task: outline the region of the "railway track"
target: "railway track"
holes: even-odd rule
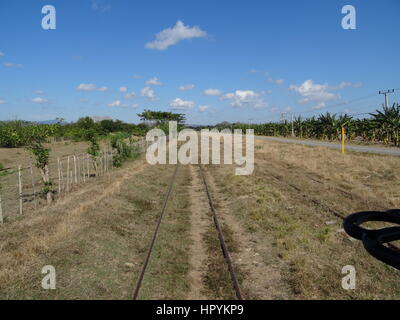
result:
[[[212,213],[215,226],[218,233],[218,237],[220,242],[222,251],[230,274],[233,287],[237,300],[243,300],[243,298],[239,285],[233,266],[231,258],[228,250],[226,244],[216,211],[213,203],[210,191],[204,171],[203,166],[199,165],[201,175],[205,188],[207,195],[209,205]]]
[[[148,265],[150,261],[151,256],[158,234],[162,221],[164,217],[168,202],[169,201],[179,168],[179,164],[177,164],[169,185],[165,199],[163,205],[158,221],[149,246],[144,263],[135,287],[133,295],[133,300],[137,300]]]
[[[208,202],[220,244],[223,255],[232,283],[232,288],[235,294],[237,300],[243,300],[243,296],[239,284],[229,252],[225,240],[216,210],[214,206],[208,182],[202,165],[198,165],[200,171],[201,179],[204,185],[204,189],[207,195]],[[175,184],[179,168],[179,164],[177,164],[169,184],[159,218],[156,224],[155,230],[151,239],[143,265],[133,292],[133,300],[137,300],[139,296],[142,285],[151,257],[164,216]]]

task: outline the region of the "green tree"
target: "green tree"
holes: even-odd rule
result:
[[[139,118],[143,121],[148,121],[153,123],[156,125],[164,124],[168,122],[169,121],[177,121],[178,125],[182,125],[185,123],[186,119],[185,115],[176,113],[169,112],[155,111],[146,110],[140,114],[138,114]]]
[[[89,144],[89,146],[87,150],[88,153],[91,157],[93,166],[95,170],[96,174],[97,174],[98,167],[98,163],[97,163],[100,152],[99,137],[97,131],[93,128],[86,130],[85,135],[85,139]]]
[[[32,153],[35,158],[35,166],[40,170],[42,177],[42,184],[43,182],[42,193],[46,196],[48,205],[53,201],[53,184],[50,178],[49,169],[49,163],[50,153],[51,149],[44,146],[50,136],[54,135],[57,130],[58,130],[59,124],[54,125],[37,125],[31,126],[26,141],[26,149]]]

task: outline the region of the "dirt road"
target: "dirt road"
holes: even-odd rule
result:
[[[257,136],[256,139],[267,141],[272,141],[284,143],[299,144],[299,145],[314,146],[325,147],[334,149],[341,150],[342,147],[340,143],[328,142],[295,139],[275,137]],[[378,147],[363,146],[347,144],[345,146],[346,150],[358,152],[378,154],[387,155],[393,155],[400,156],[400,149],[396,148]]]

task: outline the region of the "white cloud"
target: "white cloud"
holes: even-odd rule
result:
[[[111,103],[107,105],[110,107],[118,107],[125,108],[129,106],[127,104],[123,104],[120,100],[116,100]]]
[[[199,111],[202,112],[207,111],[205,110],[209,109],[209,107],[205,105],[201,105],[200,107],[199,105]]]
[[[188,91],[194,89],[195,85],[191,84],[185,84],[187,85],[183,85],[178,88],[178,90],[183,91]]]
[[[191,108],[195,106],[195,103],[192,101],[185,101],[179,98],[177,98],[169,102],[169,106],[173,109],[187,109]]]
[[[156,39],[152,42],[146,43],[145,47],[150,49],[165,50],[169,47],[178,43],[183,40],[195,38],[199,38],[206,37],[207,33],[196,26],[194,27],[185,26],[182,21],[177,21],[176,25],[172,28],[169,28],[162,31],[155,35]]]
[[[96,123],[106,120],[113,120],[113,118],[108,116],[91,116],[91,119]]]
[[[162,85],[162,81],[161,83],[157,77],[155,77],[151,79],[146,82],[147,85]]]
[[[31,101],[35,103],[43,104],[48,102],[48,100],[43,98],[37,97],[38,98],[33,98]]]
[[[284,81],[283,79],[274,79],[270,77],[269,76],[268,81],[276,84],[277,85],[281,85],[285,82]]]
[[[231,100],[230,105],[233,107],[247,107],[260,108],[267,107],[268,105],[264,100],[261,94],[253,91],[251,90],[237,90],[233,93],[228,93],[221,97],[222,100]]]
[[[86,92],[97,91],[104,92],[109,90],[108,87],[105,86],[98,88],[97,87],[95,84],[85,84],[81,83],[77,88],[77,90],[82,91],[88,91]]]
[[[312,109],[317,110],[324,108],[326,105],[326,103],[324,102],[320,102],[320,103],[313,107],[312,108]]]
[[[124,93],[128,91],[128,88],[126,87],[120,87],[119,90],[120,92]]]
[[[34,90],[33,93],[37,95],[43,95],[44,93],[44,91],[40,90]]]
[[[311,102],[325,102],[339,98],[339,96],[327,91],[329,88],[329,84],[314,84],[312,80],[306,80],[301,86],[291,85],[289,89],[297,93],[301,96],[300,100],[298,102],[301,104],[305,104]]]
[[[111,102],[113,103],[108,104],[109,107],[119,107],[121,105],[121,101],[120,100],[116,100],[116,101]]]
[[[135,79],[139,79],[144,78],[140,75],[134,74],[136,75],[133,75],[134,80]]]
[[[3,65],[8,68],[22,68],[23,66],[22,64],[18,64],[12,63],[8,62],[10,63],[4,63]]]
[[[131,93],[127,93],[125,96],[125,99],[132,99],[136,97],[136,96],[135,92],[129,92]]]
[[[150,100],[156,100],[157,98],[156,94],[155,94],[154,90],[149,87],[144,87],[141,91],[141,96],[146,98]]]
[[[7,101],[3,99],[0,99],[0,105],[8,103],[7,102]]]
[[[272,90],[263,90],[261,91],[260,92],[261,95],[271,94],[272,92]]]
[[[215,89],[210,88],[203,91],[204,96],[205,95],[208,96],[218,96],[222,94],[221,90]]]
[[[338,86],[334,87],[331,88],[334,89],[343,89],[347,87],[358,88],[362,86],[362,84],[360,83],[345,82],[341,82]]]
[[[4,52],[0,51],[0,57],[1,57],[5,56]]]
[[[110,4],[105,4],[103,1],[99,0],[92,0],[91,7],[93,11],[96,11],[102,13],[106,12],[112,9]]]
[[[78,90],[83,91],[95,91],[96,89],[96,85],[92,84],[80,84],[77,88]]]

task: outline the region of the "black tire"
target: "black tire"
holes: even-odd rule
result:
[[[372,211],[354,213],[344,219],[343,226],[347,234],[348,234],[352,237],[362,241],[365,248],[369,253],[377,259],[395,268],[400,270],[400,251],[389,248],[383,244],[385,244],[393,241],[400,240],[400,210],[395,209],[384,212]],[[399,227],[388,227],[379,229],[371,230],[366,229],[360,226],[362,224],[371,221],[377,221],[395,223],[399,225]]]

